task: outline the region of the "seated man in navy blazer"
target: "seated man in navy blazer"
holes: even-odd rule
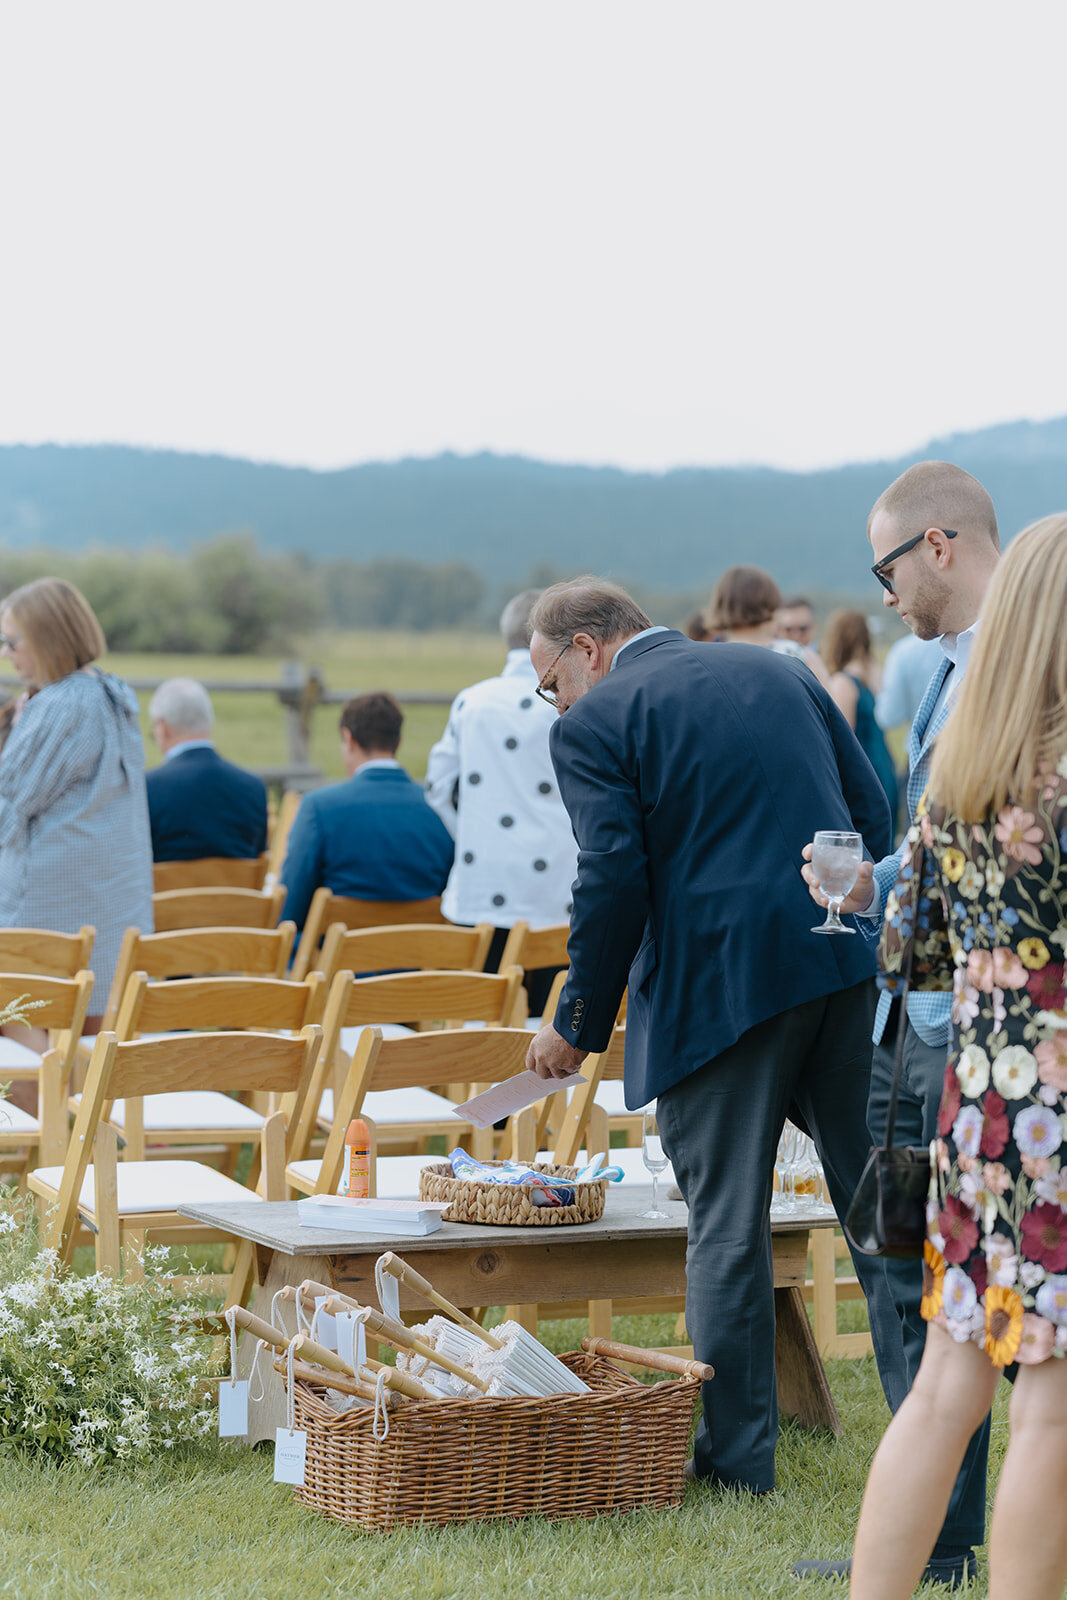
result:
[[[302,801],[291,832],[282,879],[288,890],[284,915],[302,928],[315,890],[324,885],[340,897],[402,902],[440,896],[453,863],[452,836],[427,802],[423,789],[408,776],[396,759],[403,719],[401,708],[389,693],[379,692],[358,697],[345,704],[340,721],[342,755],[348,780],[307,794]]]
[[[818,829],[857,830],[876,860],[890,839],[889,808],[881,785],[842,714],[805,664],[755,645],[696,643],[651,622],[622,589],[589,577],[549,588],[533,608],[531,654],[542,692],[561,713],[550,734],[551,755],[580,850],[570,929],[570,974],[554,1019],[534,1039],[527,1062],[542,1078],[557,1078],[606,1045],[628,984],[624,1097],[633,1110],[656,1098],[663,1142],[689,1210],[686,1316],[697,1359],[714,1365],[694,1449],[694,1474],[757,1493],[773,1489],[777,1413],[770,1206],[775,1153],[786,1116],[814,1136],[839,1215],[850,1198],[870,1148],[865,1111],[870,1076],[874,957],[862,937],[817,938],[798,853]],[[857,1257],[857,1273],[868,1297],[888,1292],[881,1262]]]
[[[146,774],[153,855],[155,861],[184,861],[208,857],[255,858],[267,848],[267,794],[263,780],[219,756],[212,740],[214,714],[209,695],[201,683],[188,677],[164,681],[152,698],[149,709],[155,739],[163,754],[163,763]]]

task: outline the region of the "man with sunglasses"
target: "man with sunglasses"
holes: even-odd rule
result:
[[[908,812],[911,819],[927,785],[934,744],[965,672],[981,606],[1001,552],[992,498],[975,478],[950,462],[924,461],[908,469],[883,492],[870,513],[867,531],[884,605],[896,611],[918,639],[939,639],[942,655],[912,723],[908,749]],[[905,1028],[902,1077],[894,1143],[927,1146],[935,1135],[951,1025],[951,995],[918,991],[909,996],[903,1017],[899,1001],[881,995],[874,1025],[874,1052],[868,1120],[873,1143],[884,1144],[886,1112],[899,1028]],[[895,1412],[914,1381],[925,1342],[925,1324],[921,1316],[922,1263],[887,1259],[885,1265],[896,1316],[880,1301],[869,1306],[873,1343],[887,1402]],[[927,1576],[960,1585],[976,1569],[972,1546],[984,1542],[988,1420],[972,1439]],[[866,863],[842,910],[858,913],[869,939],[880,933],[887,897],[898,877],[899,851],[876,864]],[[793,1571],[807,1576],[837,1576],[848,1569],[848,1562],[798,1562]],[[817,903],[827,904],[809,860],[802,870]]]

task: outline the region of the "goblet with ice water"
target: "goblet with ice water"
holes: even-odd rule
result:
[[[814,836],[811,863],[822,889],[829,901],[826,920],[810,931],[821,934],[854,934],[856,930],[843,924],[839,915],[841,903],[854,886],[863,857],[862,840],[858,833],[835,831],[819,831]]]

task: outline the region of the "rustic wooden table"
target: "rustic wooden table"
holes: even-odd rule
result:
[[[252,1309],[269,1320],[271,1298],[280,1288],[310,1279],[329,1284],[363,1303],[375,1305],[374,1262],[389,1248],[411,1260],[442,1294],[459,1307],[503,1305],[528,1327],[536,1326],[536,1306],[557,1315],[580,1315],[585,1304],[610,1308],[610,1302],[647,1302],[647,1309],[657,1309],[655,1302],[684,1296],[687,1212],[681,1201],[663,1201],[667,1220],[647,1221],[638,1214],[649,1207],[650,1189],[632,1186],[609,1194],[605,1214],[599,1221],[579,1226],[514,1228],[445,1223],[439,1231],[419,1238],[307,1228],[299,1224],[296,1202],[232,1202],[178,1207],[183,1214],[254,1244],[257,1284]],[[840,1423],[802,1298],[810,1229],[835,1225],[833,1216],[799,1217],[772,1221],[776,1324],[776,1367],[780,1410],[809,1426],[840,1432]],[[281,1418],[280,1385],[268,1362],[261,1360],[268,1390],[253,1437],[270,1437]],[[400,1310],[433,1312],[401,1284]]]

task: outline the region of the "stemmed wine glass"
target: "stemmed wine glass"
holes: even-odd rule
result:
[[[651,1208],[639,1215],[645,1219],[659,1220],[668,1218],[668,1213],[658,1208],[657,1188],[659,1176],[669,1164],[669,1159],[662,1145],[658,1123],[656,1106],[654,1102],[644,1110],[642,1133],[642,1161],[652,1178],[652,1195]]]
[[[787,1120],[781,1133],[775,1164],[780,1186],[772,1202],[772,1209],[779,1215],[788,1215],[797,1211],[797,1200],[795,1186],[798,1130]]]
[[[811,863],[822,889],[828,897],[827,917],[823,923],[810,930],[816,934],[855,934],[856,930],[843,924],[840,919],[840,905],[854,886],[863,857],[862,839],[858,833],[838,831],[818,831],[814,836]]]

